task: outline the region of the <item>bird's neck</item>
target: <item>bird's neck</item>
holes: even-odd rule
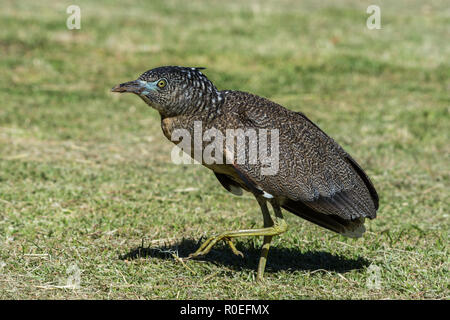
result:
[[[170,118],[180,116],[186,116],[198,119],[204,121],[208,121],[221,114],[221,110],[225,99],[224,93],[214,89],[212,90],[208,90],[192,92],[187,93],[182,100],[185,103],[178,103],[172,108],[161,111],[160,112],[162,118]]]
[[[194,100],[191,104],[191,108],[190,112],[198,114],[203,121],[209,121],[215,117],[221,114],[222,108],[225,98],[223,93],[217,90],[210,92],[206,92],[204,95],[204,99],[200,102]]]
[[[207,94],[203,94],[202,99],[192,99],[197,103],[188,103],[177,111],[172,113],[164,113],[160,112],[162,129],[166,137],[170,140],[174,130],[179,129],[184,129],[193,134],[195,125],[201,125],[204,129],[214,123],[214,119],[222,114],[222,107],[225,101],[225,93],[218,91],[214,91]]]

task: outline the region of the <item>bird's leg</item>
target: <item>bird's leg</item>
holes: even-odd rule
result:
[[[261,248],[261,253],[258,265],[257,274],[257,281],[261,281],[263,277],[264,272],[271,240],[272,240],[272,236],[264,236],[262,250]],[[260,197],[256,197],[261,209],[263,216],[264,226],[265,228],[270,227],[274,225],[274,223],[270,215],[265,199]]]
[[[264,236],[262,250],[261,248],[261,253],[258,265],[257,271],[257,275],[256,279],[257,281],[261,281],[263,280],[263,276],[265,269],[268,253],[270,246],[271,241],[273,237],[274,236]]]
[[[283,218],[278,202],[274,200],[270,202],[274,208],[275,214],[275,221],[272,220],[266,205],[265,200],[261,200],[257,199],[261,207],[264,219],[265,228],[255,229],[247,229],[235,231],[230,231],[224,232],[217,236],[211,237],[206,240],[195,253],[189,255],[189,258],[195,258],[195,257],[207,254],[218,241],[224,240],[230,243],[232,238],[246,236],[264,236],[264,243],[259,263],[258,270],[257,279],[261,280],[264,272],[268,251],[272,237],[287,231],[287,225]]]

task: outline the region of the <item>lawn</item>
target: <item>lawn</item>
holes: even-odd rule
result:
[[[26,1],[2,0],[0,22],[0,299],[423,299],[449,299],[449,250],[450,100],[450,18],[448,1],[338,1],[182,1]],[[175,165],[171,160],[172,145],[161,132],[159,115],[135,96],[110,93],[113,85],[136,78],[141,72],[162,65],[200,66],[219,89],[234,89],[258,94],[306,115],[342,145],[365,168],[381,196],[378,218],[365,224],[368,230],[362,239],[347,239],[285,212],[290,230],[273,241],[263,284],[254,282],[261,238],[240,238],[235,244],[246,258],[236,257],[221,243],[203,259],[183,262],[180,258],[195,250],[205,237],[227,230],[263,226],[259,206],[249,193],[237,198],[222,188],[210,170],[197,165]],[[66,29],[66,8],[73,3],[81,7],[81,30]],[[368,30],[366,8],[373,3],[381,7],[381,30]]]

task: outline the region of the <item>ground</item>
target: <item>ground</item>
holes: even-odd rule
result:
[[[0,299],[125,299],[448,299],[449,164],[449,107],[450,46],[448,40],[450,21],[447,1],[338,1],[186,1],[22,1],[4,0],[0,16]],[[293,110],[303,112],[343,146],[360,163],[373,180],[381,199],[377,219],[367,222],[367,232],[361,240],[347,239],[285,212],[290,231],[276,238],[269,254],[265,283],[253,282],[262,238],[238,239],[237,246],[246,256],[242,260],[221,243],[203,260],[182,262],[180,258],[195,250],[204,238],[225,230],[262,226],[262,216],[250,193],[240,198],[226,192],[208,169],[196,165],[173,165],[170,156],[172,145],[162,134],[158,114],[135,96],[112,94],[110,90],[115,84],[134,79],[141,73],[162,64],[207,67],[205,73],[219,88],[248,91],[268,98]],[[66,29],[66,8],[73,3],[81,7],[81,30]],[[381,30],[368,30],[366,8],[373,3],[381,7]]]

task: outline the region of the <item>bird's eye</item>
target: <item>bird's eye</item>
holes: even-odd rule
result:
[[[166,80],[162,79],[158,81],[157,85],[159,88],[163,88],[165,87],[167,83]]]

